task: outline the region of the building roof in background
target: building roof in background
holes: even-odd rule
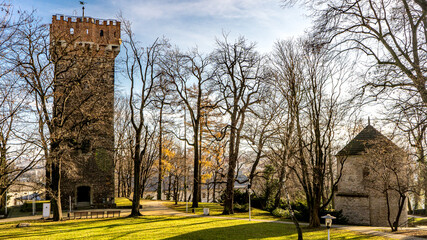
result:
[[[397,147],[394,143],[377,130],[372,126],[368,125],[352,140],[340,151],[336,154],[337,156],[354,155],[359,155],[365,153],[367,148],[371,147],[374,143],[371,143],[375,140],[376,141],[383,141],[387,143],[387,144],[391,144]]]

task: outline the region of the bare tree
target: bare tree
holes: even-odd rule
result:
[[[178,138],[187,142],[193,149],[194,168],[193,175],[193,196],[192,207],[194,208],[198,207],[199,191],[199,180],[200,168],[199,170],[201,142],[199,140],[200,129],[201,129],[202,108],[207,107],[202,105],[202,98],[207,91],[206,84],[208,81],[212,80],[212,74],[209,70],[209,59],[204,56],[195,49],[187,53],[182,53],[178,50],[170,52],[168,57],[163,64],[164,71],[171,80],[171,83],[176,93],[188,112],[190,117],[192,130],[193,134],[191,142],[187,139]],[[194,86],[191,85],[194,80]]]
[[[407,195],[414,189],[410,178],[413,176],[414,170],[414,163],[405,152],[390,141],[386,139],[377,139],[379,140],[369,142],[369,147],[366,151],[365,155],[368,160],[366,163],[363,180],[369,188],[385,199],[387,210],[387,217],[388,223],[392,231],[398,231],[399,223],[403,223],[400,219],[403,212],[406,208],[407,200]]]
[[[375,91],[375,95],[380,94],[390,88],[397,88],[410,93],[415,91],[422,100],[425,108],[427,102],[426,75],[426,65],[427,55],[425,48],[427,38],[426,15],[426,3],[422,0],[387,0],[383,1],[363,0],[338,0],[330,1],[326,4],[317,4],[311,1],[284,0],[284,4],[292,4],[296,2],[301,2],[310,8],[316,16],[314,30],[314,35],[323,39],[327,36],[327,40],[322,42],[331,42],[331,47],[341,51],[356,50],[366,56],[362,61],[369,63],[374,71],[367,71],[372,76],[368,76],[368,81],[364,86]]]
[[[133,137],[130,130],[130,107],[128,103],[129,99],[122,96],[117,96],[115,99],[115,139],[114,164],[116,173],[117,191],[117,197],[130,197],[131,188],[132,172],[132,162],[131,149],[130,142]]]
[[[314,48],[306,41],[293,42],[289,41],[276,43],[275,64],[278,78],[277,83],[283,85],[277,87],[286,100],[290,120],[288,125],[292,130],[285,134],[285,140],[294,135],[296,139],[295,161],[288,161],[288,165],[297,177],[304,190],[310,214],[310,226],[315,227],[320,226],[319,211],[327,207],[333,196],[333,192],[330,193],[326,200],[322,201],[325,187],[328,183],[326,178],[331,154],[329,154],[334,145],[334,135],[339,122],[343,120],[346,112],[340,95],[342,82],[346,79],[345,66],[336,59],[331,58],[328,52],[323,49]],[[340,177],[338,176],[333,185],[336,185]]]
[[[213,53],[213,59],[216,71],[216,86],[222,100],[220,108],[224,110],[229,119],[229,123],[226,127],[229,131],[228,167],[227,180],[227,184],[225,192],[225,198],[223,214],[234,214],[233,204],[235,179],[237,163],[239,156],[240,143],[242,138],[242,130],[245,124],[245,117],[251,106],[259,102],[262,88],[261,84],[262,78],[263,58],[255,51],[255,44],[247,42],[243,37],[239,37],[234,44],[229,42],[226,35],[223,40],[217,40],[217,46]]]
[[[133,176],[134,180],[134,186],[131,216],[137,216],[141,215],[139,211],[141,192],[141,165],[147,153],[147,149],[154,130],[150,128],[147,118],[146,108],[151,103],[152,95],[156,81],[160,78],[161,74],[159,67],[161,52],[163,47],[167,44],[166,40],[161,40],[157,39],[151,46],[145,48],[141,47],[132,30],[130,21],[121,18],[124,33],[126,38],[123,42],[123,46],[125,50],[125,76],[130,80],[131,84],[129,102],[131,113],[131,123],[134,133],[132,158],[134,163],[133,166],[134,172]],[[141,90],[134,90],[138,88]]]
[[[33,139],[32,131],[22,133],[20,125],[25,122],[23,116],[23,112],[28,102],[27,93],[20,78],[13,71],[15,68],[15,63],[9,61],[6,57],[14,46],[18,44],[17,32],[22,26],[30,21],[28,13],[14,14],[13,6],[4,1],[0,3],[0,65],[2,66],[0,70],[0,211],[2,211],[6,205],[6,191],[16,180],[26,172],[32,169],[39,159],[37,151],[33,152],[34,156],[25,156],[31,149],[29,145]],[[27,161],[20,161],[25,157]],[[12,20],[16,17],[16,22]]]

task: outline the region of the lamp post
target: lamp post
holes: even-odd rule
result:
[[[330,240],[330,229],[332,225],[332,219],[336,219],[336,217],[332,216],[329,214],[326,215],[321,217],[321,218],[325,219],[325,224],[328,230],[328,240]]]
[[[251,183],[248,183],[248,203],[249,217],[249,221],[251,221]]]

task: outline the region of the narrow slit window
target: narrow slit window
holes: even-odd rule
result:
[[[89,30],[87,28],[86,30],[86,34],[88,35],[89,34]]]
[[[103,30],[100,30],[100,35],[101,37],[105,35],[104,34]]]

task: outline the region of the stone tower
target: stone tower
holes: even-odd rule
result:
[[[379,159],[372,159],[373,155],[369,155],[369,151],[376,148],[376,144],[380,143],[381,150],[392,149],[399,153],[404,151],[369,124],[337,154],[337,158],[345,161],[342,171],[342,175],[337,187],[335,195],[335,210],[342,210],[343,215],[347,218],[350,224],[376,226],[388,226],[387,200],[383,193],[379,191],[381,187],[374,189],[371,180],[374,179],[379,180],[373,184],[384,184],[377,177],[372,175],[379,174],[371,169],[371,165],[382,165],[382,163],[375,162]],[[391,206],[390,215],[392,220],[397,216],[397,205],[399,202],[399,194],[390,190],[388,199]],[[407,220],[407,208],[405,204],[399,219],[399,224],[406,224]]]
[[[62,160],[61,173],[61,195],[64,209],[68,209],[70,196],[73,207],[92,206],[96,207],[114,203],[114,95],[114,80],[115,58],[120,50],[120,22],[113,20],[104,20],[85,17],[54,15],[50,27],[50,52],[54,65],[54,94],[53,113],[56,129],[54,139],[57,138],[57,149]]]

